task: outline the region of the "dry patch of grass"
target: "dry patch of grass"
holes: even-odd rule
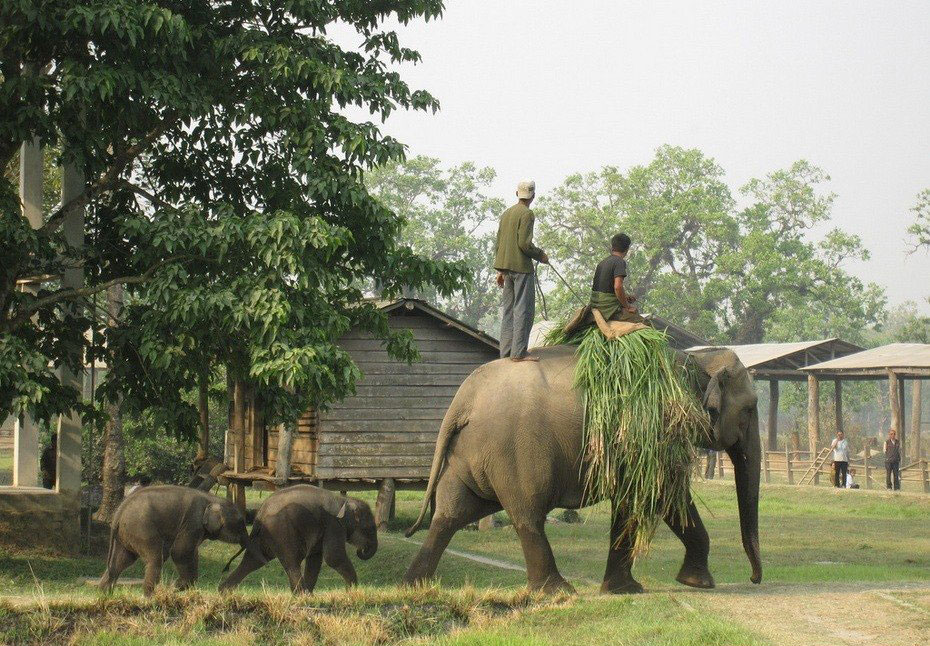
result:
[[[278,591],[244,595],[222,595],[197,591],[178,593],[161,589],[151,600],[129,595],[95,599],[38,597],[32,601],[0,604],[0,643],[20,646],[63,643],[89,646],[180,643],[201,645],[270,643],[382,645],[416,637],[435,638],[472,625],[483,625],[491,618],[559,604],[565,599],[544,599],[524,591],[481,590],[470,587],[454,590],[426,587],[414,589],[387,588],[354,590],[296,597]]]

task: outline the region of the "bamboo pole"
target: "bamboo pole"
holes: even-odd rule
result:
[[[768,450],[777,450],[777,424],[779,397],[779,382],[776,378],[769,381],[769,387],[770,395],[768,413]]]

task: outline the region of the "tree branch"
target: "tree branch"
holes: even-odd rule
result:
[[[59,290],[35,301],[14,316],[0,322],[0,332],[8,333],[26,322],[38,311],[48,306],[63,301],[86,297],[105,290],[112,286],[120,284],[135,284],[142,283],[150,279],[156,270],[172,262],[189,257],[187,254],[173,256],[162,260],[154,264],[143,273],[138,275],[118,277],[90,287]]]

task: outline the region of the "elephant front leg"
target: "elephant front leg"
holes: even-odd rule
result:
[[[152,596],[156,586],[160,580],[163,561],[163,555],[161,550],[157,550],[150,554],[145,562],[145,570],[143,586],[143,591],[145,596]]]
[[[631,534],[622,535],[622,528],[627,520],[623,516],[618,516],[613,520],[610,536],[610,543],[606,568],[601,588],[601,593],[622,594],[639,593],[643,592],[643,586],[632,577],[633,556],[633,546]]]
[[[697,588],[711,588],[716,587],[708,566],[709,546],[709,537],[696,508],[689,495],[687,518],[684,526],[678,517],[665,517],[665,522],[672,531],[681,541],[685,547],[685,555],[683,564],[676,578],[680,583]]]
[[[342,544],[340,548],[326,549],[323,554],[326,564],[341,575],[347,588],[357,585],[357,575],[353,566],[345,550],[345,544]],[[317,566],[317,573],[320,567]]]
[[[171,558],[175,565],[179,575],[177,586],[178,590],[184,590],[192,586],[198,578],[198,541],[196,536],[184,536],[178,538],[175,543],[170,552]]]
[[[312,593],[317,582],[323,558],[321,550],[309,555],[305,560],[303,581],[302,588],[305,593]]]

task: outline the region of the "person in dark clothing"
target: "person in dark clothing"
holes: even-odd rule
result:
[[[891,428],[884,446],[886,477],[886,488],[894,490],[900,490],[900,443],[896,436],[896,430]]]
[[[55,489],[56,485],[57,467],[57,433],[52,433],[49,444],[42,452],[40,458],[40,471],[42,479],[42,486],[47,489]]]
[[[631,239],[626,233],[618,233],[611,238],[611,253],[597,265],[592,283],[590,306],[599,310],[605,320],[614,320],[626,322],[645,323],[634,304],[636,300],[635,296],[627,292],[624,283],[627,276],[626,256],[631,245]]]

